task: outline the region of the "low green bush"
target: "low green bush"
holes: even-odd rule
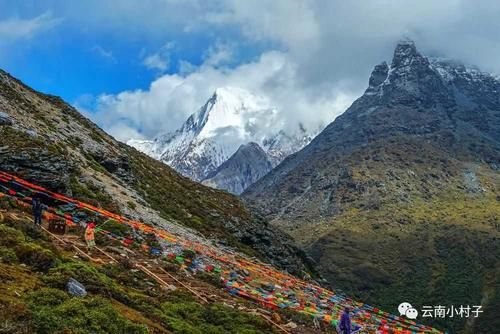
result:
[[[124,237],[129,235],[132,233],[132,229],[127,225],[110,220],[102,224],[98,227],[102,227],[102,229],[106,230],[116,235]]]
[[[42,334],[66,333],[83,334],[105,334],[109,333],[124,334],[148,334],[146,326],[135,324],[121,315],[113,306],[109,301],[101,297],[79,298],[70,296],[61,290],[49,288],[43,288],[32,293],[28,298],[28,304],[32,313],[33,325],[37,333]]]
[[[291,310],[284,309],[279,311],[280,314],[285,318],[295,323],[307,326],[313,326],[314,321],[312,317],[309,315]]]
[[[272,332],[272,328],[260,317],[240,312],[229,307],[218,304],[204,305],[194,302],[185,302],[165,303],[161,305],[161,311],[156,314],[161,320],[167,329],[171,330],[176,333],[191,334],[208,334],[231,333],[238,334],[242,333],[249,334],[267,333]]]
[[[3,225],[0,225],[0,246],[3,246],[8,248],[12,248],[15,246],[25,242],[25,238],[22,232],[19,231],[11,227]]]
[[[147,296],[139,291],[141,287],[145,284],[138,279],[137,282],[133,280],[134,275],[138,275],[142,276],[142,273],[123,272],[117,279],[128,283],[120,286],[114,279],[107,275],[107,273],[113,275],[114,270],[108,267],[102,268],[103,272],[88,264],[81,262],[68,261],[59,264],[55,267],[49,270],[47,274],[41,280],[50,287],[64,290],[69,278],[73,278],[83,284],[88,292],[101,295],[112,298],[131,307],[148,310],[151,309],[146,305],[154,302]]]
[[[28,241],[35,240],[38,242],[42,241],[49,242],[50,240],[46,233],[45,233],[39,228],[35,226],[33,222],[21,220],[22,221],[14,221],[7,218],[3,223],[4,225],[12,228],[20,232],[25,235],[25,236]],[[31,214],[31,210],[29,213]]]
[[[0,247],[8,249],[15,253],[16,258],[21,262],[32,267],[36,271],[46,272],[49,269],[56,265],[58,261],[57,255],[50,250],[32,242],[27,242],[24,233],[12,227],[4,225],[0,225]],[[10,252],[10,259],[16,260],[12,256]]]
[[[18,261],[18,259],[16,253],[11,249],[3,247],[0,247],[0,262],[6,263],[9,264],[17,263]]]
[[[223,288],[224,286],[223,282],[221,281],[221,277],[219,274],[215,273],[198,272],[197,274],[196,272],[196,278],[200,280],[208,283],[214,286],[219,288]]]
[[[35,271],[46,272],[57,264],[58,260],[57,256],[51,251],[40,246],[36,244],[30,243],[23,243],[14,248],[17,256],[21,262],[32,267]]]

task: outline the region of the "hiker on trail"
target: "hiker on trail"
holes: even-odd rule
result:
[[[88,223],[85,230],[85,235],[84,235],[86,243],[87,243],[87,248],[89,252],[96,246],[95,241],[95,226],[97,226],[93,223]]]
[[[339,327],[340,331],[341,334],[351,334],[351,321],[348,307],[347,306],[344,310],[344,311],[341,316]]]
[[[32,199],[32,209],[34,220],[35,226],[36,226],[40,227],[42,223],[42,218],[43,210],[45,209],[45,205],[41,202],[40,197],[37,196]]]

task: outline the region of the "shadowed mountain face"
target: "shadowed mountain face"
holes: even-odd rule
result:
[[[216,171],[209,175],[202,183],[213,188],[223,189],[235,194],[240,194],[249,186],[258,180],[266,174],[272,169],[272,165],[266,152],[256,143],[251,143],[241,146],[228,160],[218,167]]]
[[[382,63],[374,68],[366,92],[307,146],[289,158],[244,192],[244,198],[297,240],[319,264],[322,272],[332,285],[342,288],[375,304],[394,311],[400,302],[408,300],[415,305],[483,305],[485,311],[478,319],[466,323],[465,319],[425,319],[431,324],[457,332],[466,329],[474,333],[489,333],[500,325],[494,314],[500,308],[499,265],[500,243],[500,82],[492,76],[452,61],[428,58],[419,53],[412,42],[402,42],[396,47],[391,64]]]

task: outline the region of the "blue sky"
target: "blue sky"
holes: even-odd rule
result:
[[[395,44],[402,38],[412,38],[424,54],[452,57],[478,66],[484,70],[500,74],[500,41],[497,36],[500,29],[500,2],[489,0],[475,2],[456,0],[393,1],[389,0],[360,1],[322,0],[209,0],[136,0],[104,1],[26,0],[22,1],[0,0],[0,67],[39,91],[61,96],[115,137],[124,141],[131,138],[151,138],[160,133],[174,130],[206,101],[217,87],[236,86],[267,99],[279,112],[284,128],[293,129],[300,123],[309,129],[333,121],[365,88],[373,66],[385,60],[390,61]]]
[[[216,42],[237,38],[235,30],[216,34],[203,32],[188,33],[167,30],[163,33],[148,34],[147,29],[141,26],[133,33],[121,27],[85,27],[60,13],[57,6],[62,2],[47,2],[47,6],[39,5],[45,1],[36,1],[37,6],[18,5],[11,1],[0,1],[0,7],[8,9],[0,14],[0,21],[8,21],[14,18],[20,21],[32,21],[42,17],[39,31],[11,42],[4,43],[4,50],[0,50],[0,66],[35,89],[60,96],[70,102],[78,101],[87,95],[95,96],[103,93],[114,94],[127,90],[146,89],[153,80],[162,74],[179,73],[181,60],[197,66],[202,63],[207,50]],[[168,56],[168,67],[164,70],[149,68],[144,63],[147,56],[161,49],[168,43],[172,44]],[[257,56],[260,46],[255,43],[238,51],[238,57],[235,62],[243,62]]]

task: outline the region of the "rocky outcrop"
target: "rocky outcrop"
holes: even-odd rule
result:
[[[0,112],[0,126],[5,125],[12,125],[13,123],[12,119],[9,116],[9,115],[3,112]]]

